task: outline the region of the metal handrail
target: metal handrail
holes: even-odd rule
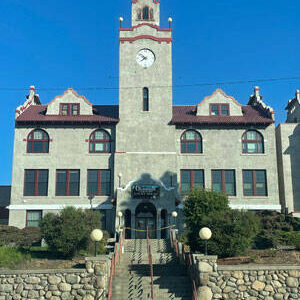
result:
[[[121,259],[122,249],[125,237],[124,236],[124,231],[122,231],[119,246],[119,250],[117,244],[115,244],[114,251],[111,261],[110,274],[108,286],[108,292],[107,299],[110,300],[111,300],[112,294],[112,286],[113,276],[116,276],[116,267],[117,263],[119,266]],[[119,253],[119,257],[118,255]]]
[[[197,276],[195,276],[194,268],[194,264],[193,260],[192,255],[191,253],[185,253],[184,248],[183,246],[182,251],[182,259],[185,263],[188,269],[189,274],[192,281],[193,295],[193,300],[197,300],[198,299],[197,290],[197,281],[196,283]],[[175,240],[174,238],[171,229],[170,232],[170,242],[171,246],[174,250],[175,247],[176,256],[179,257],[180,253],[179,252],[179,247],[177,238],[175,236]],[[188,255],[188,257],[185,256]]]
[[[147,244],[148,260],[150,268],[151,285],[151,299],[154,299],[154,287],[153,270],[153,266],[152,259],[151,248],[149,240],[148,226],[147,228]]]

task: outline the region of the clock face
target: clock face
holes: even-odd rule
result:
[[[151,50],[147,49],[142,49],[137,53],[136,60],[139,65],[145,68],[150,68],[148,67],[152,66],[155,61],[155,55]]]

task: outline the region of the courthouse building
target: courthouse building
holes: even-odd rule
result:
[[[132,24],[130,28],[120,28],[119,65],[119,105],[103,105],[76,93],[72,88],[46,104],[42,104],[33,86],[25,103],[16,110],[12,189],[10,211],[10,225],[21,227],[35,226],[43,215],[49,212],[56,212],[68,205],[84,208],[92,208],[100,211],[104,229],[113,232],[120,222],[133,229],[126,231],[127,238],[145,238],[145,233],[134,229],[152,229],[152,238],[166,237],[166,231],[159,229],[175,222],[170,213],[178,211],[178,227],[183,228],[182,211],[185,194],[193,188],[204,188],[227,193],[232,208],[255,210],[280,210],[274,116],[273,110],[263,102],[258,86],[246,106],[219,89],[207,97],[199,95],[203,100],[193,105],[173,105],[172,82],[172,28],[160,28],[160,2],[152,0],[132,0]],[[121,210],[123,217],[116,217]]]

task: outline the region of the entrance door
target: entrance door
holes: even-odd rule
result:
[[[149,203],[141,203],[136,209],[136,239],[146,239],[147,237],[147,229],[148,227],[149,237],[151,239],[155,239],[156,237],[156,210],[153,204]]]

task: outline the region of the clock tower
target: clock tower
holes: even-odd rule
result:
[[[134,0],[132,4],[132,19],[130,28],[120,28],[119,49],[119,122],[116,129],[115,178],[115,186],[123,186],[117,190],[117,210],[124,211],[129,208],[133,214],[137,204],[137,200],[132,200],[130,191],[133,183],[137,181],[141,184],[151,184],[156,183],[161,186],[160,197],[153,202],[157,210],[158,216],[163,207],[169,211],[175,209],[174,180],[170,174],[176,174],[175,126],[170,125],[172,118],[172,31],[171,27],[164,29],[160,27],[160,1],[152,0]]]
[[[172,33],[171,28],[164,29],[160,28],[160,2],[153,0],[137,0],[132,2],[132,28],[120,28],[119,71],[119,112],[120,122],[117,128],[117,150],[123,152],[166,152],[173,151],[174,144],[173,140],[162,142],[170,133],[171,127],[168,125],[172,117]]]

